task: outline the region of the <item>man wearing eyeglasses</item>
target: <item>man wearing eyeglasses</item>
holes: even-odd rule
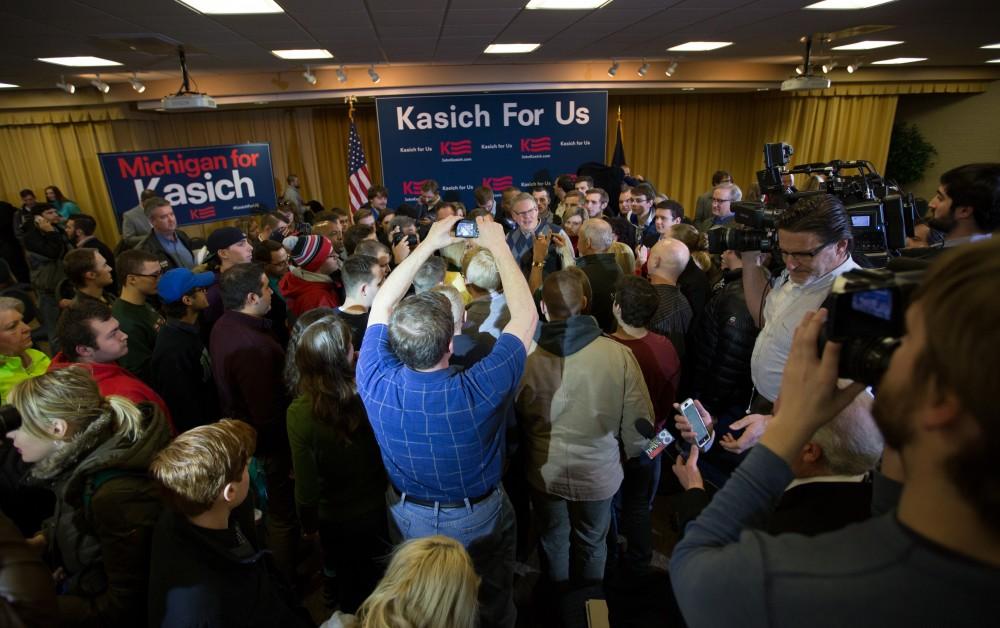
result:
[[[513,199],[510,209],[510,213],[516,226],[506,237],[514,257],[519,263],[526,276],[530,274],[532,267],[542,268],[543,275],[575,265],[575,260],[569,240],[561,228],[540,219],[537,202],[530,194],[522,193]],[[550,236],[558,236],[552,238],[546,257],[537,261],[532,258],[535,238],[545,238]]]
[[[859,266],[851,258],[853,239],[850,219],[840,200],[830,195],[820,195],[801,200],[777,218],[778,245],[774,253],[781,255],[786,267],[783,273],[769,280],[760,266],[760,251],[743,252],[744,292],[749,310],[761,332],[757,338],[751,360],[751,372],[755,390],[755,410],[767,414],[778,395],[782,375],[791,347],[794,330],[806,312],[818,309],[826,298],[836,277]]]
[[[735,214],[732,207],[733,203],[738,202],[742,199],[742,191],[738,186],[730,182],[725,183],[721,183],[713,188],[711,200],[712,225],[729,225],[735,219]]]
[[[148,304],[147,298],[157,294],[157,287],[162,271],[159,259],[156,255],[137,249],[124,252],[118,258],[116,265],[122,277],[122,293],[112,306],[112,314],[118,321],[123,332],[128,335],[128,353],[118,359],[120,365],[147,383],[152,381],[150,366],[158,332],[164,321],[154,308]]]

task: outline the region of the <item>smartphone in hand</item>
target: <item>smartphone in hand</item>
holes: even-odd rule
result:
[[[680,405],[680,410],[683,415],[691,426],[696,436],[696,444],[700,449],[711,440],[711,435],[696,406],[693,399],[689,398]]]

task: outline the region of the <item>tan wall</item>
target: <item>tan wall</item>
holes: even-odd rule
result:
[[[925,137],[938,150],[938,155],[923,180],[910,184],[909,188],[917,195],[929,199],[935,192],[941,172],[966,163],[983,162],[1000,162],[1000,82],[992,82],[986,92],[980,94],[964,95],[943,94],[899,96],[896,121],[916,124]]]

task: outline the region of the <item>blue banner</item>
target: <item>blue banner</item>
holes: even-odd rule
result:
[[[607,124],[607,91],[561,91],[554,92],[475,94],[376,98],[384,185],[389,189],[390,204],[413,203],[419,197],[421,184],[429,178],[439,182],[442,199],[463,201],[469,209],[474,208],[473,189],[485,184],[497,193],[513,185],[525,190],[536,185],[551,186],[558,175],[575,172],[585,162],[604,162]]]
[[[276,206],[276,196],[269,144],[261,143],[117,153],[102,153],[98,154],[116,216],[138,205],[142,190],[150,189],[170,202],[173,206],[178,224],[185,225],[231,219]]]

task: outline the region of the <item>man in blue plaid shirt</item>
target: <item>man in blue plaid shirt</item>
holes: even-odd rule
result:
[[[449,368],[454,327],[450,303],[445,296],[431,291],[403,299],[418,269],[439,249],[462,240],[453,236],[457,216],[435,222],[425,239],[385,281],[371,308],[365,339],[357,364],[356,382],[381,450],[391,484],[388,495],[390,517],[399,541],[441,533],[464,543],[482,580],[479,594],[482,626],[514,626],[513,581],[516,535],[514,511],[500,483],[505,449],[505,408],[520,379],[538,318],[530,290],[505,240],[502,227],[487,217],[478,218],[478,244],[491,251],[497,264],[511,316],[490,354],[465,371]]]

